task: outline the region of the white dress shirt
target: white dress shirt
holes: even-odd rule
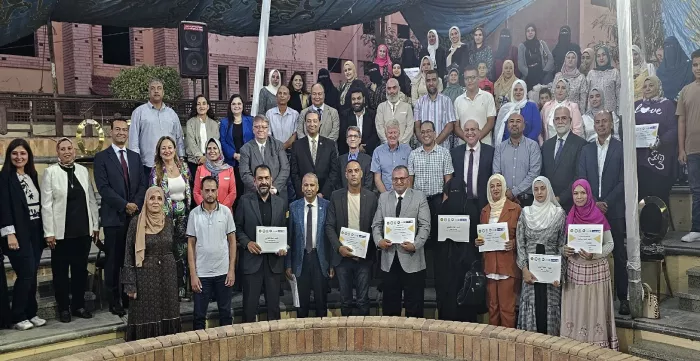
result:
[[[602,145],[600,143],[598,139],[596,139],[598,162],[598,174],[599,182],[598,193],[598,197],[601,197],[602,189],[602,178],[604,167],[606,157],[609,146],[611,136],[609,135],[605,140]]]
[[[259,148],[259,150],[264,160],[264,154],[263,147],[266,146],[266,142],[262,143],[258,142],[257,139],[255,141]]]
[[[113,143],[112,142],[111,146],[114,151],[116,155],[118,160],[121,162],[121,151],[124,151],[124,159],[128,167],[129,162],[128,161],[128,155],[126,151],[127,149],[126,147],[120,148]]]
[[[313,155],[312,142],[312,140],[316,141],[316,147],[318,152],[319,142],[319,135],[317,134],[314,138],[307,136],[308,141],[309,145],[309,149],[312,155]],[[318,157],[318,154],[317,155]]]
[[[469,163],[470,149],[474,149],[473,157],[474,157],[473,161],[472,184],[472,193],[474,197],[478,197],[478,189],[477,185],[478,179],[478,173],[480,157],[480,146],[481,142],[477,142],[477,143],[473,148],[467,145],[465,154],[464,163],[464,173],[463,177],[465,184],[468,184],[468,177],[467,179]]]
[[[568,137],[571,132],[572,131],[568,131],[564,136],[560,137],[558,135],[554,136],[558,139],[557,140],[555,144],[554,153],[553,155],[556,160],[557,152],[557,151],[559,147],[559,139],[563,139],[562,146],[562,150],[566,143]]]
[[[206,149],[208,141],[207,134],[206,126],[205,122],[200,122],[200,127],[199,131],[200,135],[200,142],[202,154],[206,154]]]
[[[312,248],[317,248],[316,245],[317,235],[316,235],[318,227],[318,198],[317,196],[311,204],[305,199],[304,214],[304,230],[308,229],[307,228],[307,220],[309,209],[308,205],[310,204],[312,205],[311,209],[312,213],[312,231],[313,229],[312,238]],[[306,241],[306,235],[305,233],[304,242]]]
[[[362,133],[363,119],[363,118],[365,114],[365,110],[363,109],[362,113],[359,115],[358,116],[355,112],[356,122],[357,126],[360,130]]]

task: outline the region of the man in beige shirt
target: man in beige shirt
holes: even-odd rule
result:
[[[387,139],[385,129],[385,124],[394,119],[398,121],[400,133],[399,138],[399,143],[404,144],[409,144],[413,136],[414,122],[413,110],[410,104],[399,99],[399,82],[394,78],[390,78],[387,82],[386,88],[387,96],[387,100],[379,105],[376,112],[375,124],[379,138],[383,144],[387,143]]]

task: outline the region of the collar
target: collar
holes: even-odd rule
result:
[[[400,194],[396,191],[394,191],[397,201],[399,197],[401,197],[405,199],[406,195],[407,195],[408,189],[406,189],[403,194]]]
[[[279,108],[278,106],[272,109],[274,114],[282,115],[282,116],[286,115],[290,108],[288,105],[285,113],[282,113]]]
[[[525,143],[528,138],[523,135],[522,135],[520,139],[520,141],[517,146],[518,147],[524,143]],[[512,145],[512,146],[516,147],[516,145],[512,142],[512,138],[508,138],[508,144]]]
[[[475,151],[473,152],[478,152],[480,151],[480,147],[481,143],[479,140],[474,147],[470,147],[467,143],[466,146],[466,152],[468,153],[469,150],[472,149]]]
[[[322,112],[324,110],[325,104],[325,103],[323,104],[319,107],[316,106],[312,104],[313,105],[311,105],[313,109],[318,110],[319,108]]]
[[[436,151],[439,145],[435,143],[433,146],[432,150],[428,151],[425,149],[425,145],[421,145],[421,147],[419,148],[421,152],[427,153],[431,153]]]
[[[476,95],[474,96],[474,100],[475,100],[481,95],[485,93],[482,89],[479,88]],[[468,90],[465,89],[465,93],[464,94],[466,99],[472,100],[470,97],[469,99]]]
[[[365,113],[366,113],[366,109],[364,107],[360,115],[358,116],[354,111],[353,114],[357,117],[355,118],[360,118],[364,117]]]
[[[204,202],[202,202],[202,203],[199,207],[201,208],[202,212],[206,213],[204,214],[208,213],[210,214],[206,208],[204,208]],[[220,207],[220,204],[217,200],[216,207],[211,213],[215,213],[219,211]],[[269,200],[269,195],[268,198]]]
[[[268,195],[267,200],[263,200],[259,192],[257,192],[257,197],[258,201],[265,203],[271,202],[272,196],[274,196],[270,193],[268,193]]]
[[[148,104],[149,108],[152,109],[158,110],[149,100],[147,104]],[[163,102],[161,102],[161,107],[159,111],[161,111],[165,109],[167,107],[165,103]]]
[[[314,199],[314,201],[310,203],[304,197],[305,207],[308,207],[309,204],[313,205],[313,207],[317,208],[318,206],[318,197],[317,195]]]
[[[114,151],[118,153],[119,152],[123,150],[126,151],[127,149],[125,145],[123,148],[120,148],[113,143],[112,142],[111,146]]]
[[[571,131],[570,129],[564,136],[560,137],[558,135],[556,136],[557,140],[557,143],[559,138],[563,139],[563,140],[565,144],[567,140],[569,135],[570,135]]]
[[[319,142],[319,134],[318,134],[314,137],[309,136],[311,135],[307,135],[307,137],[309,140],[309,144],[311,144],[310,140],[316,140],[318,146]]]
[[[610,134],[604,141],[602,145],[600,144],[599,139],[600,138],[596,138],[595,142],[598,147],[602,147],[606,145],[609,145],[612,134]]]
[[[259,146],[257,147],[265,146],[267,141],[267,138],[264,143],[257,142],[259,141],[256,139],[254,139],[256,143]]]

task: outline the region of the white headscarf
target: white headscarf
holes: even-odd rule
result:
[[[557,214],[561,211],[561,207],[554,194],[550,181],[545,176],[538,176],[534,181],[532,186],[534,195],[534,189],[535,183],[540,182],[544,183],[547,189],[547,197],[544,202],[539,202],[535,199],[532,205],[523,209],[523,214],[528,224],[528,227],[535,230],[540,230],[548,228],[556,219]]]
[[[463,44],[461,40],[461,33],[460,29],[456,26],[454,26],[449,29],[448,36],[454,28],[455,29],[456,29],[459,35],[459,39],[457,43],[451,43],[451,47],[448,51],[446,59],[446,66],[451,66],[453,62],[452,57],[452,56],[456,50],[460,48]]]
[[[269,72],[268,77],[268,84],[265,88],[271,93],[276,96],[278,90],[280,86],[282,81],[280,72],[276,69],[274,69]],[[276,86],[273,86],[272,81],[272,76],[276,71],[277,73],[280,78],[280,84]]]
[[[431,32],[435,35],[436,41],[434,45],[431,45],[428,41],[427,51],[428,49],[429,56],[433,64],[437,64],[436,57],[436,51],[439,47],[439,39],[437,31],[433,29],[432,29],[428,32],[428,36]]]
[[[519,79],[512,84],[510,94],[510,101],[502,106],[498,114],[496,125],[497,129],[494,133],[495,138],[493,144],[497,144],[501,143],[506,128],[506,124],[511,114],[516,113],[520,114],[521,109],[525,107],[528,101],[527,97],[525,93],[527,89],[526,83],[523,80]],[[514,96],[514,88],[519,84],[524,90],[523,99],[516,102]]]

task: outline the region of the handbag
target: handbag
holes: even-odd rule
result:
[[[470,270],[465,274],[464,283],[457,296],[457,302],[459,306],[479,306],[485,304],[486,296],[486,276],[484,272],[479,269],[480,261],[474,261]]]
[[[648,283],[643,283],[643,308],[642,317],[652,319],[659,319],[660,317],[658,297],[652,293],[652,290]]]

